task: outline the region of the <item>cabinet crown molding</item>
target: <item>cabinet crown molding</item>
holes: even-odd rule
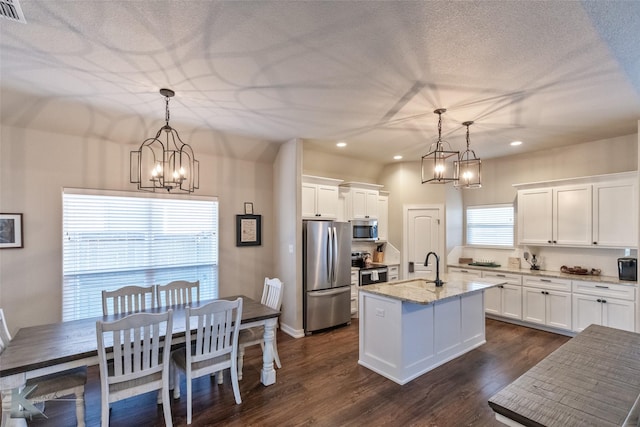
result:
[[[343,180],[331,178],[323,177],[308,175],[302,175],[303,182],[314,184],[334,185],[338,186],[339,184],[343,182]]]
[[[374,190],[378,190],[384,187],[384,185],[370,183],[354,182],[345,182],[341,184],[340,183],[340,187],[350,187],[367,189]]]
[[[568,185],[575,184],[593,183],[600,182],[634,178],[638,177],[638,171],[630,171],[628,172],[614,173],[610,174],[596,175],[582,177],[566,178],[553,180],[524,183],[520,183],[512,184],[513,187],[520,189],[547,187],[568,184]]]

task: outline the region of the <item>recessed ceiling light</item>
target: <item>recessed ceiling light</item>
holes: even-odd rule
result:
[[[347,145],[347,143],[343,141],[341,141],[337,143],[336,146],[342,148],[342,147],[346,147]]]
[[[518,146],[522,144],[522,141],[514,141],[509,144],[512,146]]]
[[[403,158],[404,157],[400,155],[396,155],[392,158],[395,160],[399,160]]]

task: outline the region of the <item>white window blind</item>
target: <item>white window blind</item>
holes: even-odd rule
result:
[[[466,245],[490,246],[507,247],[513,247],[514,243],[514,210],[512,205],[490,205],[486,206],[480,206],[468,207],[466,210]]]
[[[218,203],[216,198],[195,198],[183,199],[119,192],[102,192],[85,190],[65,189],[63,193],[63,321],[98,316],[102,315],[101,291],[115,289],[129,285],[150,286],[156,284],[165,284],[173,280],[200,281],[200,297],[205,299],[218,297]]]

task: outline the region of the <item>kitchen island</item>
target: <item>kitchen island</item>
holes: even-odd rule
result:
[[[433,282],[423,279],[417,279],[362,286],[359,293],[359,364],[401,385],[485,343],[484,290],[505,283],[499,280],[489,279],[466,280],[452,276],[442,287],[436,287]]]

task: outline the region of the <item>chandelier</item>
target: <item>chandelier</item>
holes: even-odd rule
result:
[[[151,191],[158,189],[163,189],[169,192],[174,191],[190,193],[199,188],[199,163],[195,158],[191,146],[183,142],[179,136],[177,131],[169,125],[169,100],[176,94],[173,90],[164,88],[159,91],[161,95],[165,97],[165,125],[159,129],[155,136],[144,140],[138,151],[130,151],[130,182],[137,184],[138,190]]]
[[[434,113],[438,115],[438,140],[430,145],[430,152],[422,157],[421,164],[421,171],[422,183],[448,183],[456,180],[455,173],[455,166],[454,162],[459,159],[459,151],[452,151],[449,142],[442,141],[441,132],[442,114],[447,110],[443,108],[435,109]],[[445,143],[448,147],[448,150],[445,150]]]
[[[473,120],[461,123],[467,128],[466,133],[466,150],[460,155],[459,160],[455,162],[455,176],[456,180],[454,183],[455,188],[464,188],[468,189],[481,187],[481,160],[477,158],[475,152],[470,149],[469,126],[473,124]]]

